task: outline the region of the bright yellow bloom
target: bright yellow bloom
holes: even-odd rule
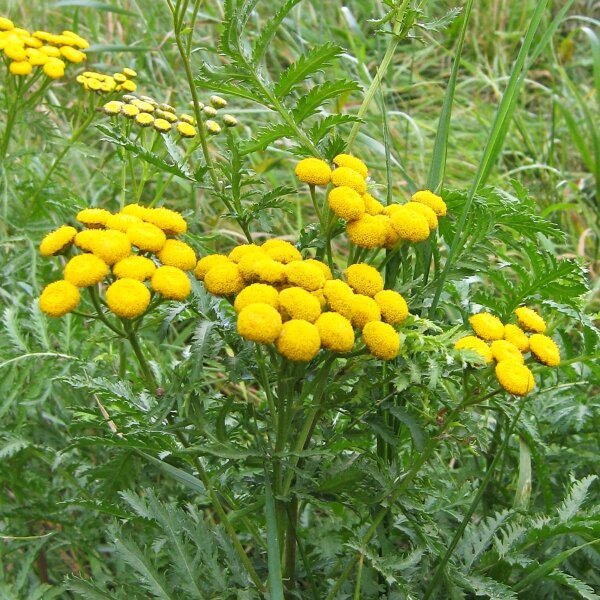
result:
[[[225,126],[229,128],[235,127],[238,125],[238,121],[233,115],[229,114],[226,114],[222,116],[222,120]]]
[[[204,277],[204,285],[209,292],[216,295],[230,295],[238,293],[243,289],[245,284],[238,267],[235,263],[228,261],[227,263],[217,264],[207,271]]]
[[[380,321],[381,317],[381,313],[379,307],[373,298],[360,294],[355,294],[352,303],[352,313],[351,320],[353,325],[361,330],[368,322],[376,321]]]
[[[143,219],[153,224],[163,230],[168,235],[179,235],[187,232],[187,223],[183,217],[179,212],[163,207],[153,209],[146,209],[145,216],[141,217]]]
[[[128,78],[133,78],[137,77],[137,72],[131,68],[125,67],[124,69],[123,67],[122,73]]]
[[[128,228],[137,223],[141,223],[142,222],[140,218],[130,214],[120,213],[115,214],[111,214],[106,220],[105,225],[107,229],[112,229],[124,232],[126,232]]]
[[[221,97],[216,95],[212,95],[209,100],[212,106],[213,106],[218,109],[219,109],[223,108],[227,106],[227,101]]]
[[[246,339],[260,343],[268,344],[274,342],[280,334],[282,329],[282,323],[281,316],[273,306],[265,303],[253,303],[242,309],[238,315],[237,322],[237,329],[240,335]]]
[[[398,356],[400,349],[400,336],[391,325],[378,321],[367,322],[362,331],[362,336],[365,343],[371,354],[376,357],[383,360],[392,360]]]
[[[285,268],[285,272],[287,280],[292,286],[297,286],[309,291],[313,291],[322,288],[326,280],[324,275],[322,269],[315,265],[302,261],[294,261],[287,264]]]
[[[552,338],[545,335],[535,333],[529,339],[531,352],[539,361],[548,366],[555,367],[560,364],[560,352],[559,348]]]
[[[21,61],[14,61],[10,63],[9,70],[12,75],[29,75],[32,71],[32,64],[26,60]]]
[[[80,293],[77,287],[68,281],[60,280],[49,284],[44,289],[40,297],[39,302],[40,309],[49,316],[54,317],[60,317],[74,310],[80,302]]]
[[[297,319],[313,322],[318,318],[321,313],[321,306],[319,300],[309,292],[302,288],[298,287],[290,287],[282,290],[279,294],[279,302],[281,313],[284,318]]]
[[[83,209],[77,213],[76,218],[82,224],[91,229],[96,228],[101,228],[105,226],[108,219],[111,215],[109,211],[99,208],[90,208],[88,209]]]
[[[285,265],[276,261],[269,257],[255,261],[253,265],[252,269],[258,280],[264,283],[275,284],[280,284],[285,282]]]
[[[133,81],[129,80],[127,80],[119,85],[117,89],[119,91],[123,90],[129,92],[135,92],[137,88],[137,86]]]
[[[438,218],[433,209],[426,205],[422,203],[412,201],[403,206],[409,209],[415,211],[424,216],[427,221],[430,231],[434,230],[438,228]]]
[[[105,231],[92,231],[93,235],[90,239],[90,250],[98,257],[109,265],[112,265],[125,258],[131,254],[131,244],[125,233],[114,230],[107,230]],[[77,238],[80,234],[77,235],[75,241],[77,244]]]
[[[154,124],[154,117],[146,112],[142,112],[136,116],[135,118],[135,122],[139,125],[143,127],[148,127]]]
[[[265,258],[267,257],[265,251],[259,246],[255,244],[242,244],[233,248],[229,254],[228,259],[233,262],[238,263],[246,256],[252,254],[256,254]]]
[[[401,239],[407,240],[413,243],[418,243],[428,239],[430,232],[429,226],[427,220],[423,215],[411,210],[404,205],[397,207],[390,216],[391,224]]]
[[[346,231],[351,242],[357,246],[364,248],[375,248],[385,246],[390,225],[378,217],[372,216],[368,214],[364,214],[359,219],[347,222]],[[389,220],[386,216],[384,219]]]
[[[191,292],[191,283],[186,273],[182,270],[173,266],[161,266],[156,269],[151,278],[151,285],[153,290],[165,298],[182,301],[186,299]]]
[[[346,167],[351,169],[357,172],[365,180],[368,176],[368,168],[364,162],[356,157],[348,154],[340,154],[333,158],[334,164],[338,167]]]
[[[29,63],[33,66],[42,66],[48,62],[49,58],[46,54],[36,49],[31,48],[26,51],[27,53]]]
[[[162,133],[166,133],[170,131],[172,127],[171,123],[163,118],[159,118],[154,121],[154,127],[158,132]]]
[[[409,313],[408,305],[402,295],[395,291],[391,290],[383,290],[374,295],[374,299],[380,309],[383,320],[392,325],[400,324],[405,321]]]
[[[325,297],[322,289],[321,289],[310,292],[310,294],[317,299],[322,310],[326,307],[327,303],[327,301]]]
[[[62,35],[72,40],[74,45],[81,49],[85,49],[89,47],[89,42],[84,38],[72,31],[67,30],[62,32]]]
[[[167,239],[163,247],[157,255],[162,264],[176,267],[185,271],[191,270],[195,268],[197,262],[195,252],[189,245],[182,241],[173,239]]]
[[[315,325],[304,320],[297,319],[293,319],[283,324],[281,331],[277,340],[277,351],[287,359],[297,362],[308,362],[314,358],[319,351],[321,342],[318,330]]]
[[[267,254],[261,251],[262,252],[249,252],[242,257],[237,264],[242,276],[246,282],[253,282],[259,279],[258,274],[255,267],[258,262],[266,260],[272,261]]]
[[[74,244],[79,248],[83,250],[91,252],[93,243],[100,237],[101,237],[104,232],[101,230],[88,229],[90,230],[84,230],[77,233],[74,238]]]
[[[325,280],[329,280],[333,279],[332,273],[328,265],[321,261],[313,258],[303,260],[305,264],[313,265],[319,268],[323,274]]]
[[[156,270],[156,266],[152,260],[146,257],[136,255],[132,255],[116,263],[113,267],[113,272],[114,276],[120,279],[126,278],[133,279],[140,281],[144,281],[152,276]]]
[[[441,217],[446,216],[447,212],[447,206],[441,197],[427,190],[423,190],[415,193],[411,198],[410,202],[418,202],[430,207],[435,212],[436,216]]]
[[[349,285],[356,293],[372,297],[383,290],[384,286],[383,278],[377,269],[365,263],[358,263],[349,266],[344,273],[347,281]]]
[[[511,343],[518,348],[519,351],[523,352],[527,352],[529,349],[529,338],[520,327],[512,324],[506,324],[504,332],[504,339]]]
[[[65,68],[65,64],[61,59],[51,57],[43,66],[42,68],[44,72],[49,78],[54,79],[58,79],[64,76]]]
[[[134,224],[128,228],[126,234],[133,245],[137,246],[140,250],[154,252],[159,252],[165,244],[166,240],[166,236],[162,229],[150,223],[141,222]]]
[[[187,138],[192,138],[197,135],[197,131],[195,127],[191,124],[184,122],[179,122],[176,128],[178,132],[182,137]]]
[[[331,280],[326,282],[323,288],[323,292],[330,308],[348,319],[352,319],[354,297],[354,293],[348,284],[340,280]]]
[[[60,53],[59,49],[53,46],[48,45],[44,45],[39,48],[39,50],[51,58],[58,58],[60,57]]]
[[[4,48],[4,53],[6,57],[12,60],[18,62],[27,60],[27,55],[23,45],[18,44],[13,42],[9,42]]]
[[[205,126],[209,134],[213,135],[217,135],[221,132],[221,128],[219,124],[212,120],[208,120],[205,122]]]
[[[331,173],[331,181],[336,187],[345,186],[352,188],[361,195],[366,192],[366,183],[364,178],[354,170],[347,167],[338,167]]]
[[[501,340],[504,338],[504,326],[498,317],[486,312],[482,312],[469,317],[469,321],[473,329],[478,336],[486,341]]]
[[[390,216],[384,213],[372,217],[377,220],[385,230],[386,234],[385,242],[383,244],[385,248],[390,249],[394,247],[399,243],[401,238],[396,230],[392,225]]]
[[[204,114],[208,117],[214,117],[217,115],[217,111],[214,107],[210,106],[204,106],[203,110]]]
[[[301,261],[302,257],[299,251],[289,242],[279,239],[270,239],[263,243],[261,247],[263,251],[275,261],[285,264],[295,261]]]
[[[108,274],[109,270],[107,264],[99,258],[93,254],[80,254],[71,258],[66,265],[64,271],[64,279],[79,287],[88,287],[96,284],[103,280]]]
[[[492,361],[493,357],[491,349],[489,345],[478,337],[469,335],[462,338],[455,343],[455,350],[472,350],[481,356],[485,361],[487,365]]]
[[[130,118],[135,118],[140,112],[139,108],[133,105],[129,104],[123,104],[121,107],[121,112],[125,117]]]
[[[86,54],[76,49],[69,46],[63,46],[59,48],[63,57],[69,62],[77,64],[82,62],[87,59]]]
[[[10,31],[14,29],[15,27],[13,21],[5,17],[0,17],[0,31]]]
[[[373,216],[378,215],[382,213],[384,208],[383,204],[377,200],[369,193],[365,192],[362,197],[365,207],[367,213]]]
[[[535,386],[533,375],[529,368],[515,360],[511,359],[506,359],[501,361],[496,365],[495,372],[500,385],[509,393],[519,396],[524,396],[533,390]]]
[[[45,236],[40,245],[40,252],[42,256],[53,256],[59,254],[67,248],[73,241],[78,231],[74,227],[63,225]]]
[[[123,318],[134,318],[143,314],[148,307],[151,297],[150,292],[144,284],[136,279],[123,278],[118,280],[110,285],[106,291],[105,297],[108,308],[117,315]]]
[[[196,265],[194,273],[197,279],[203,281],[205,276],[207,272],[215,266],[230,263],[229,259],[225,256],[220,254],[211,254],[213,255],[208,255],[200,259]]]
[[[234,308],[238,313],[246,307],[252,304],[259,303],[267,304],[278,310],[279,306],[279,292],[272,286],[260,283],[255,283],[245,288],[235,297]]]
[[[335,215],[347,221],[355,220],[361,217],[365,211],[365,204],[360,194],[350,187],[346,186],[340,186],[330,191],[328,195],[328,203],[329,207]]]
[[[315,323],[321,340],[321,345],[325,348],[333,352],[344,353],[351,351],[354,345],[355,340],[354,331],[350,322],[348,319],[336,312],[325,312],[319,316]]]
[[[330,182],[332,171],[330,167],[325,161],[315,158],[305,158],[298,163],[295,168],[295,173],[299,180],[305,183],[316,185],[326,185]]]
[[[523,365],[524,359],[518,348],[511,343],[505,340],[494,340],[491,345],[491,350],[494,360],[497,362],[507,359],[515,360]]]
[[[546,323],[542,317],[533,309],[526,307],[519,307],[514,311],[522,328],[535,333],[544,333],[546,330]]]
[[[193,116],[190,115],[185,113],[183,113],[179,115],[179,119],[182,123],[186,123],[190,125],[195,125],[196,122]]]
[[[102,109],[105,114],[112,115],[116,115],[120,113],[123,107],[123,103],[119,101],[110,101],[103,105]]]
[[[150,214],[154,212],[154,211],[159,209],[150,209],[141,205],[132,203],[132,204],[125,205],[121,211],[122,214],[132,215],[142,220],[147,220]]]

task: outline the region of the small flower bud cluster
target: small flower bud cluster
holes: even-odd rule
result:
[[[205,124],[207,131],[210,135],[218,135],[222,130],[222,129],[218,122],[214,120],[217,116],[219,110],[224,108],[228,105],[227,101],[219,96],[214,95],[209,98],[209,103],[205,105],[204,103],[200,102],[198,104],[198,109],[203,112],[204,116],[206,117]],[[237,119],[232,114],[224,114],[221,118],[222,123],[228,128],[232,128],[238,125]],[[190,101],[190,109],[195,110],[194,101]]]
[[[136,92],[137,86],[133,79],[137,76],[137,72],[130,68],[126,67],[119,73],[108,74],[92,71],[86,71],[77,77],[76,81],[87,91],[103,94],[115,92]]]

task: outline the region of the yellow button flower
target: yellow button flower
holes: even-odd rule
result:
[[[60,57],[60,53],[59,49],[53,46],[48,45],[44,45],[39,48],[39,50],[45,54],[50,58],[58,58]]]
[[[59,254],[69,247],[78,232],[74,227],[63,225],[45,236],[40,245],[40,252],[42,256],[53,256]]]
[[[150,223],[143,222],[134,224],[128,228],[126,234],[132,244],[136,246],[143,251],[158,252],[162,249],[166,241],[166,235],[160,228]]]
[[[340,314],[348,319],[352,319],[354,297],[354,293],[348,284],[340,280],[331,280],[326,282],[323,288],[323,292],[329,306],[332,310]]]
[[[493,357],[490,346],[478,337],[469,335],[462,338],[455,343],[455,350],[472,350],[481,356],[488,365],[492,361]]]
[[[109,270],[107,264],[99,258],[93,254],[81,254],[71,258],[66,265],[64,271],[64,279],[79,287],[88,287],[96,284],[103,280],[108,274]]]
[[[125,76],[129,78],[133,78],[137,77],[137,72],[133,69],[126,67],[122,69],[122,71]]]
[[[265,251],[259,246],[255,244],[242,244],[237,246],[232,249],[228,256],[229,260],[235,263],[239,263],[241,259],[250,254],[257,254],[266,257]]]
[[[298,163],[295,168],[295,173],[299,180],[305,183],[316,185],[326,185],[330,182],[332,171],[330,167],[325,161],[315,158],[305,158]]]
[[[515,360],[511,359],[505,359],[497,364],[495,370],[496,376],[501,386],[508,392],[514,395],[520,396],[524,396],[533,390],[535,386],[533,375],[529,368]]]
[[[136,106],[129,104],[123,104],[121,107],[121,114],[128,118],[135,118],[141,111]]]
[[[207,272],[215,266],[230,263],[228,257],[220,254],[212,254],[201,258],[196,265],[194,273],[197,279],[203,281]]]
[[[285,268],[285,272],[288,283],[293,286],[297,286],[309,291],[313,291],[322,288],[326,280],[322,270],[318,266],[302,261],[294,261],[287,264]]]
[[[82,224],[89,228],[101,228],[105,226],[108,219],[112,214],[107,210],[99,208],[89,208],[81,210],[77,213],[76,218]]]
[[[113,230],[107,230],[105,231],[93,231],[94,237],[91,238],[90,250],[98,257],[109,265],[113,265],[131,254],[131,244],[126,234],[122,232]],[[77,242],[77,235],[75,241]]]
[[[207,120],[205,123],[205,127],[208,133],[212,135],[217,135],[221,132],[221,128],[219,124],[213,120]]]
[[[519,307],[514,311],[522,328],[535,333],[544,333],[546,330],[546,323],[542,317],[533,309],[526,307]]]
[[[430,232],[429,226],[426,218],[422,215],[409,209],[404,205],[398,207],[390,216],[391,225],[396,231],[400,238],[414,243],[418,243],[428,239]]]
[[[27,60],[27,55],[25,49],[22,44],[20,44],[13,42],[9,42],[4,48],[4,53],[6,57],[12,60],[18,62]]]
[[[376,321],[380,321],[381,317],[381,313],[379,307],[373,298],[360,294],[355,294],[352,303],[352,313],[351,320],[353,325],[361,330],[368,322]]]
[[[553,339],[545,335],[535,333],[529,339],[531,352],[540,362],[554,368],[560,364],[560,351]]]
[[[225,126],[229,128],[232,128],[237,126],[238,125],[238,121],[233,115],[229,114],[226,114],[222,116],[222,120]]]
[[[344,273],[347,281],[349,285],[356,293],[372,297],[383,290],[384,286],[383,278],[377,269],[365,263],[358,263],[349,266]]]
[[[299,251],[289,242],[279,239],[272,239],[263,243],[261,247],[264,252],[274,260],[286,264],[295,261],[299,261],[303,259]]]
[[[187,223],[183,217],[179,212],[163,207],[152,209],[146,209],[145,216],[140,217],[153,224],[161,229],[168,235],[178,235],[186,233],[187,229]]]
[[[46,54],[36,49],[31,48],[26,51],[29,63],[33,66],[42,66],[48,62],[49,58]]]
[[[338,167],[331,173],[331,181],[336,187],[345,186],[352,188],[361,195],[366,192],[366,183],[364,178],[354,170],[347,167]]]
[[[370,249],[384,246],[388,238],[388,232],[390,227],[388,218],[380,219],[379,216],[372,216],[368,214],[364,214],[359,219],[347,222],[346,231],[351,242],[357,246]]]
[[[110,115],[115,115],[119,114],[124,106],[122,102],[118,101],[109,101],[103,105],[102,110],[105,114]]]
[[[371,354],[376,357],[383,360],[392,360],[398,356],[400,349],[400,336],[391,325],[378,321],[367,322],[362,331],[362,336],[365,343]]]
[[[216,295],[232,295],[241,291],[244,287],[244,281],[236,264],[229,261],[226,263],[218,264],[209,269],[204,278],[204,285],[209,292]]]
[[[255,283],[245,288],[235,297],[234,308],[238,313],[246,307],[252,304],[259,303],[267,304],[278,310],[279,306],[279,292],[272,286],[260,283]]]
[[[135,224],[142,222],[140,218],[130,214],[120,213],[115,214],[111,214],[106,220],[105,225],[107,229],[112,229],[124,232],[126,232],[128,228]]]
[[[297,319],[313,322],[318,318],[321,313],[321,306],[319,300],[309,292],[304,289],[297,287],[290,287],[282,290],[279,294],[279,303],[281,312],[284,318]]]
[[[332,273],[328,265],[321,261],[313,258],[303,260],[305,264],[313,265],[319,268],[323,274],[325,280],[329,280],[333,279]]]
[[[108,308],[117,315],[123,318],[134,318],[143,314],[148,307],[151,297],[150,292],[144,284],[135,279],[124,278],[118,280],[110,285],[106,291],[105,297]]]
[[[152,260],[146,257],[136,255],[132,255],[116,263],[113,267],[113,272],[114,276],[120,279],[126,278],[140,281],[144,281],[150,278],[156,270],[156,266]]]
[[[272,343],[279,337],[282,327],[282,322],[281,317],[277,310],[270,305],[265,303],[253,303],[242,309],[238,315],[237,324],[237,328],[238,332],[243,338],[260,343]]]
[[[182,270],[173,266],[160,266],[153,274],[151,278],[151,285],[153,290],[165,298],[182,301],[186,299],[191,292],[191,283],[186,273]]]
[[[209,100],[211,105],[216,108],[219,109],[223,108],[227,106],[227,101],[221,97],[216,95],[212,95]]]
[[[86,54],[76,49],[69,46],[61,46],[60,51],[61,55],[68,61],[72,63],[78,64],[87,59]]]
[[[519,349],[511,343],[505,340],[494,340],[491,345],[491,350],[494,360],[497,362],[507,359],[515,360],[523,365],[524,359]]]
[[[506,324],[504,331],[504,339],[511,343],[518,348],[519,351],[523,352],[527,352],[529,349],[529,338],[520,327],[512,324]]]
[[[40,297],[39,302],[40,309],[49,316],[54,317],[60,317],[74,310],[80,302],[80,293],[77,287],[68,281],[61,280],[51,283],[45,287]]]
[[[500,340],[504,338],[504,326],[498,317],[486,312],[482,312],[469,317],[469,321],[477,336],[487,341]]]
[[[154,117],[146,112],[142,112],[135,117],[135,122],[142,127],[147,127],[151,126],[154,122]]]
[[[283,324],[281,331],[277,340],[277,349],[279,353],[289,360],[297,362],[308,362],[316,356],[320,348],[320,338],[318,330],[315,325],[304,320],[294,319]]]
[[[411,201],[404,206],[409,209],[415,211],[423,216],[427,221],[430,231],[432,231],[438,228],[438,218],[433,209],[426,205],[422,203],[416,202]]]
[[[378,215],[382,213],[384,208],[383,204],[377,200],[369,193],[365,192],[362,197],[365,207],[367,213],[373,216]]]
[[[33,68],[31,63],[26,60],[21,61],[14,61],[10,63],[9,70],[12,75],[19,75],[17,76],[29,75],[32,71]]]
[[[435,212],[436,216],[441,217],[446,216],[447,212],[447,206],[441,197],[428,190],[417,191],[412,197],[410,201],[420,203],[430,207]]]
[[[409,313],[408,305],[402,295],[395,291],[391,290],[383,290],[375,294],[374,299],[380,309],[383,320],[392,325],[400,324],[405,321]]]
[[[237,264],[241,274],[245,281],[249,283],[257,281],[259,278],[255,267],[257,263],[263,260],[272,260],[263,252],[250,252],[242,257]]]
[[[159,118],[154,121],[154,128],[160,133],[166,133],[170,131],[172,127],[171,123],[163,118]]]
[[[330,191],[328,195],[328,203],[329,207],[335,215],[347,221],[359,219],[365,212],[365,204],[361,195],[349,186],[340,186]]]
[[[58,79],[64,76],[65,68],[65,63],[61,60],[57,58],[51,57],[43,66],[42,68],[44,72],[49,78],[54,79]]]
[[[384,247],[388,249],[394,248],[401,240],[400,236],[396,230],[392,225],[390,216],[384,213],[374,216],[373,218],[380,222],[386,233],[386,239],[385,237]]]
[[[0,17],[0,31],[9,31],[13,30],[15,26],[14,25],[13,21],[5,17]]]
[[[175,127],[180,135],[185,138],[192,138],[197,135],[197,131],[195,127],[191,124],[186,122],[181,122]]]
[[[348,319],[336,312],[327,312],[320,315],[315,322],[321,341],[321,345],[325,348],[333,352],[346,353],[352,350],[355,340],[354,331],[350,322]]]
[[[333,158],[334,164],[338,167],[346,167],[351,169],[357,172],[365,180],[368,176],[368,168],[364,162],[356,157],[348,154],[340,154]]]
[[[89,230],[84,230],[77,233],[74,238],[74,244],[79,248],[83,250],[91,252],[92,250],[93,243],[101,237],[104,231],[96,229],[87,229]]]
[[[196,265],[196,256],[194,250],[189,245],[182,241],[173,239],[167,239],[163,247],[157,255],[162,264],[176,267],[185,271],[194,269]]]
[[[269,257],[255,261],[252,268],[258,279],[260,281],[264,283],[275,284],[280,284],[285,282],[285,265],[276,261]]]
[[[137,88],[137,85],[133,82],[134,81],[128,80],[120,84],[117,89],[119,91],[135,92]]]

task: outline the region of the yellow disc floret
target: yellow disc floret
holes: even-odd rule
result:
[[[529,339],[531,352],[539,361],[548,366],[555,367],[560,364],[560,351],[553,339],[545,335],[535,333]]]
[[[146,209],[145,217],[141,217],[164,231],[168,235],[179,235],[187,232],[187,223],[180,213],[164,207],[160,207],[153,209]]]
[[[194,273],[197,279],[203,281],[206,274],[209,270],[215,266],[224,264],[228,264],[232,261],[229,261],[228,257],[220,254],[212,254],[204,257],[199,260],[195,268]]]
[[[478,337],[469,335],[462,338],[455,343],[455,350],[472,350],[481,356],[488,365],[493,360],[493,356],[489,345]]]
[[[497,362],[507,359],[511,359],[523,364],[524,360],[523,356],[518,348],[511,343],[505,340],[496,340],[491,343],[491,350],[494,360]]]
[[[281,317],[278,311],[270,305],[265,303],[254,303],[247,306],[240,311],[237,320],[237,329],[240,335],[246,339],[260,343],[273,343],[278,337],[282,329],[282,322]]]
[[[321,306],[319,300],[309,292],[302,288],[296,287],[290,287],[282,290],[279,294],[279,303],[281,312],[284,318],[305,320],[313,323],[321,314]]]
[[[524,396],[533,390],[535,386],[533,375],[530,369],[516,360],[510,359],[506,359],[499,362],[496,366],[495,370],[496,376],[501,386],[509,393],[519,396]]]
[[[514,311],[522,328],[535,333],[544,333],[546,330],[546,323],[542,317],[533,309],[526,307],[519,307]]]
[[[447,206],[441,197],[428,190],[417,191],[412,197],[410,201],[420,203],[425,205],[432,209],[439,218],[447,215]]]
[[[373,216],[381,214],[383,212],[384,206],[369,193],[365,192],[362,197],[365,207],[367,213]]]
[[[252,254],[256,254],[261,255],[265,258],[267,256],[264,250],[259,246],[255,244],[242,244],[233,248],[229,254],[228,257],[229,260],[235,263],[239,263],[245,256]]]
[[[365,263],[358,263],[349,266],[344,273],[349,286],[357,293],[372,297],[383,290],[384,286],[383,278],[377,269]]]
[[[391,225],[395,230],[400,238],[414,243],[418,243],[428,239],[430,232],[429,226],[426,218],[422,215],[402,205],[397,208],[390,216]]]
[[[146,257],[136,255],[132,255],[116,263],[113,267],[113,273],[116,278],[120,279],[124,278],[135,279],[139,281],[144,281],[150,278],[156,270],[156,266],[152,260]]]
[[[520,327],[512,324],[506,324],[504,332],[504,339],[512,344],[517,347],[519,351],[523,352],[527,352],[529,349],[529,338]]]
[[[238,313],[246,307],[252,304],[259,303],[267,304],[278,310],[279,306],[279,292],[273,287],[269,285],[260,283],[255,283],[245,288],[235,297],[234,308]]]
[[[79,211],[76,217],[77,220],[88,228],[101,228],[105,226],[108,219],[111,215],[109,211],[99,208],[92,208]]]
[[[117,315],[123,318],[134,318],[143,314],[146,310],[150,302],[151,297],[150,292],[144,284],[135,279],[124,278],[116,281],[110,285],[106,291],[105,297],[108,308]]]
[[[65,280],[79,287],[86,287],[94,285],[103,280],[108,274],[108,265],[94,254],[80,254],[70,259],[66,265],[64,271],[64,276]]]
[[[285,272],[288,283],[293,286],[297,286],[309,291],[313,291],[322,288],[326,280],[324,275],[322,269],[315,265],[302,261],[294,261],[287,264],[285,268]]]
[[[483,312],[471,316],[469,319],[471,325],[477,336],[487,341],[500,340],[504,338],[504,326],[499,318],[489,313]]]
[[[300,161],[296,166],[295,173],[299,180],[305,183],[316,185],[325,185],[330,182],[332,172],[330,167],[325,161],[314,158],[307,158]]]
[[[309,258],[304,260],[304,263],[307,264],[313,265],[319,268],[323,274],[325,280],[329,280],[333,279],[333,276],[331,270],[328,265],[321,261],[316,259]]]
[[[49,316],[54,317],[60,317],[74,310],[80,302],[80,293],[77,287],[68,281],[61,280],[52,283],[45,287],[40,297],[39,302],[40,309]]]
[[[308,362],[314,358],[319,351],[321,342],[318,330],[316,326],[308,321],[297,319],[293,319],[283,324],[281,331],[277,340],[277,351],[286,358],[293,361],[300,362]]]
[[[354,331],[350,322],[348,319],[336,312],[327,312],[320,315],[315,323],[320,336],[322,348],[323,347],[333,352],[346,353],[352,350],[355,340]]]
[[[352,315],[351,319],[354,326],[361,329],[369,322],[376,321],[380,321],[381,317],[381,313],[379,307],[373,298],[360,294],[355,294],[352,303]]]
[[[92,236],[89,241],[90,245],[89,249],[102,260],[109,265],[114,264],[130,255],[131,251],[131,244],[126,234],[122,232],[114,230],[107,230],[105,231],[91,231]],[[79,236],[86,232],[80,232],[75,239],[76,243]]]
[[[160,251],[157,256],[163,265],[173,266],[183,270],[192,270],[196,265],[196,255],[193,249],[189,245],[182,241],[173,239],[168,239]]]
[[[360,218],[347,222],[346,230],[350,241],[357,246],[364,248],[375,248],[385,246],[388,235],[388,226],[385,220],[380,219],[379,216],[375,217],[368,214],[364,214]]]
[[[433,210],[428,206],[422,203],[416,202],[410,202],[405,205],[409,209],[415,211],[425,217],[427,221],[430,231],[434,230],[438,228],[438,220],[437,216]]]
[[[360,174],[363,179],[366,179],[368,176],[368,168],[364,162],[356,157],[348,154],[340,154],[335,156],[333,160],[334,164],[338,167],[346,167],[351,169],[355,171]]]
[[[361,195],[366,192],[366,185],[365,178],[356,171],[347,167],[339,167],[334,170],[331,175],[331,181],[336,187],[345,186],[352,188]]]
[[[160,266],[153,274],[151,278],[151,285],[153,290],[165,298],[175,300],[183,301],[188,297],[191,291],[191,283],[186,273],[182,270],[173,266]]]
[[[219,263],[208,270],[204,277],[204,285],[209,292],[216,295],[229,295],[236,294],[244,288],[244,281],[241,275],[238,266],[229,260],[227,263]]]
[[[158,252],[162,249],[166,242],[166,236],[162,229],[150,223],[141,222],[134,224],[128,228],[126,234],[131,243],[143,251]]]
[[[126,232],[128,228],[134,224],[142,222],[140,218],[130,214],[120,213],[115,214],[111,214],[107,219],[105,225],[107,229],[112,229],[124,232]]]
[[[400,349],[400,338],[398,334],[391,325],[378,321],[367,322],[362,331],[363,340],[372,355],[383,360],[392,360],[398,356]]]
[[[337,312],[348,319],[352,319],[354,297],[355,295],[349,285],[340,280],[331,280],[326,282],[323,288],[323,292],[329,306],[333,311]]]
[[[260,259],[253,263],[252,270],[258,280],[264,283],[275,284],[280,284],[285,282],[285,265],[279,262],[278,262],[267,256],[266,258]]]
[[[361,195],[349,186],[340,186],[330,191],[328,197],[328,204],[333,213],[344,220],[349,221],[360,218],[365,213],[365,204]]]
[[[295,261],[299,261],[303,259],[298,249],[289,242],[279,239],[271,239],[262,244],[261,249],[270,257],[274,260],[281,263],[286,264]]]
[[[392,325],[402,324],[408,316],[409,312],[408,306],[402,295],[395,291],[391,290],[383,290],[375,294],[374,299],[380,309],[382,318],[386,322]]]
[[[45,236],[40,245],[40,252],[42,256],[53,256],[59,254],[69,247],[78,232],[74,227],[63,225]]]

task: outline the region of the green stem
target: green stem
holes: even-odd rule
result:
[[[90,293],[91,298],[99,319],[110,329],[120,337],[124,338],[128,335],[122,330],[121,330],[111,323],[106,317],[103,310],[98,296],[98,292],[96,286],[90,286],[88,289]]]

